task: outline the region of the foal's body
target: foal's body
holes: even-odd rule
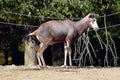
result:
[[[43,57],[43,53],[46,48],[50,45],[52,45],[56,43],[63,42],[64,42],[64,54],[65,52],[64,66],[67,66],[66,62],[67,58],[67,53],[69,57],[69,65],[72,66],[71,53],[71,43],[81,35],[90,27],[92,26],[92,28],[96,30],[97,28],[98,30],[98,27],[96,21],[94,23],[93,19],[96,18],[93,16],[96,16],[92,14],[88,14],[88,15],[79,21],[73,22],[75,21],[70,20],[58,21],[55,20],[49,21],[40,25],[40,27],[32,33],[28,34],[31,35],[35,35],[40,42],[40,44],[41,42],[40,47],[37,52],[38,56],[39,65],[42,66],[40,65],[46,66],[46,64]],[[39,58],[40,55],[40,60]],[[42,60],[42,65],[41,63]]]
[[[52,45],[59,42],[64,42],[62,41],[66,42],[68,38],[72,38],[70,39],[72,40],[78,36],[78,32],[74,25],[74,22],[69,20],[64,20],[66,21],[52,21],[46,22],[46,23],[41,25],[41,27],[39,27],[37,34],[37,36],[38,34],[40,38],[44,38],[44,40],[42,39],[39,40],[42,42],[46,42],[47,39],[48,44],[51,45]]]

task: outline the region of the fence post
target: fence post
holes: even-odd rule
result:
[[[37,45],[36,45],[34,40],[32,40],[32,37],[28,37],[28,38],[24,40],[25,45],[25,49],[24,60],[24,65],[29,66],[37,65],[37,60],[36,55]]]

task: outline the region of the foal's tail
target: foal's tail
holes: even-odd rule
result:
[[[30,33],[27,35],[23,37],[22,42],[29,42],[30,41],[36,44],[37,45],[41,43],[37,40],[37,39],[35,35],[37,34],[38,30],[33,31],[32,33]]]
[[[38,30],[36,30],[33,32],[28,34],[27,36],[36,35],[36,34]]]

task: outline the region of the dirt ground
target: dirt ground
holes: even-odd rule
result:
[[[120,80],[120,69],[119,67],[115,68],[97,68],[93,67],[79,68],[68,69],[57,67],[48,66],[48,68],[47,69],[39,68],[39,66],[34,66],[30,67],[26,66],[0,66],[0,80]]]

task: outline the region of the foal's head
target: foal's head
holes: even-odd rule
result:
[[[89,13],[91,14],[88,14],[89,22],[90,20],[89,27],[90,27],[94,29],[96,31],[99,29],[96,18],[98,16],[94,14]]]

